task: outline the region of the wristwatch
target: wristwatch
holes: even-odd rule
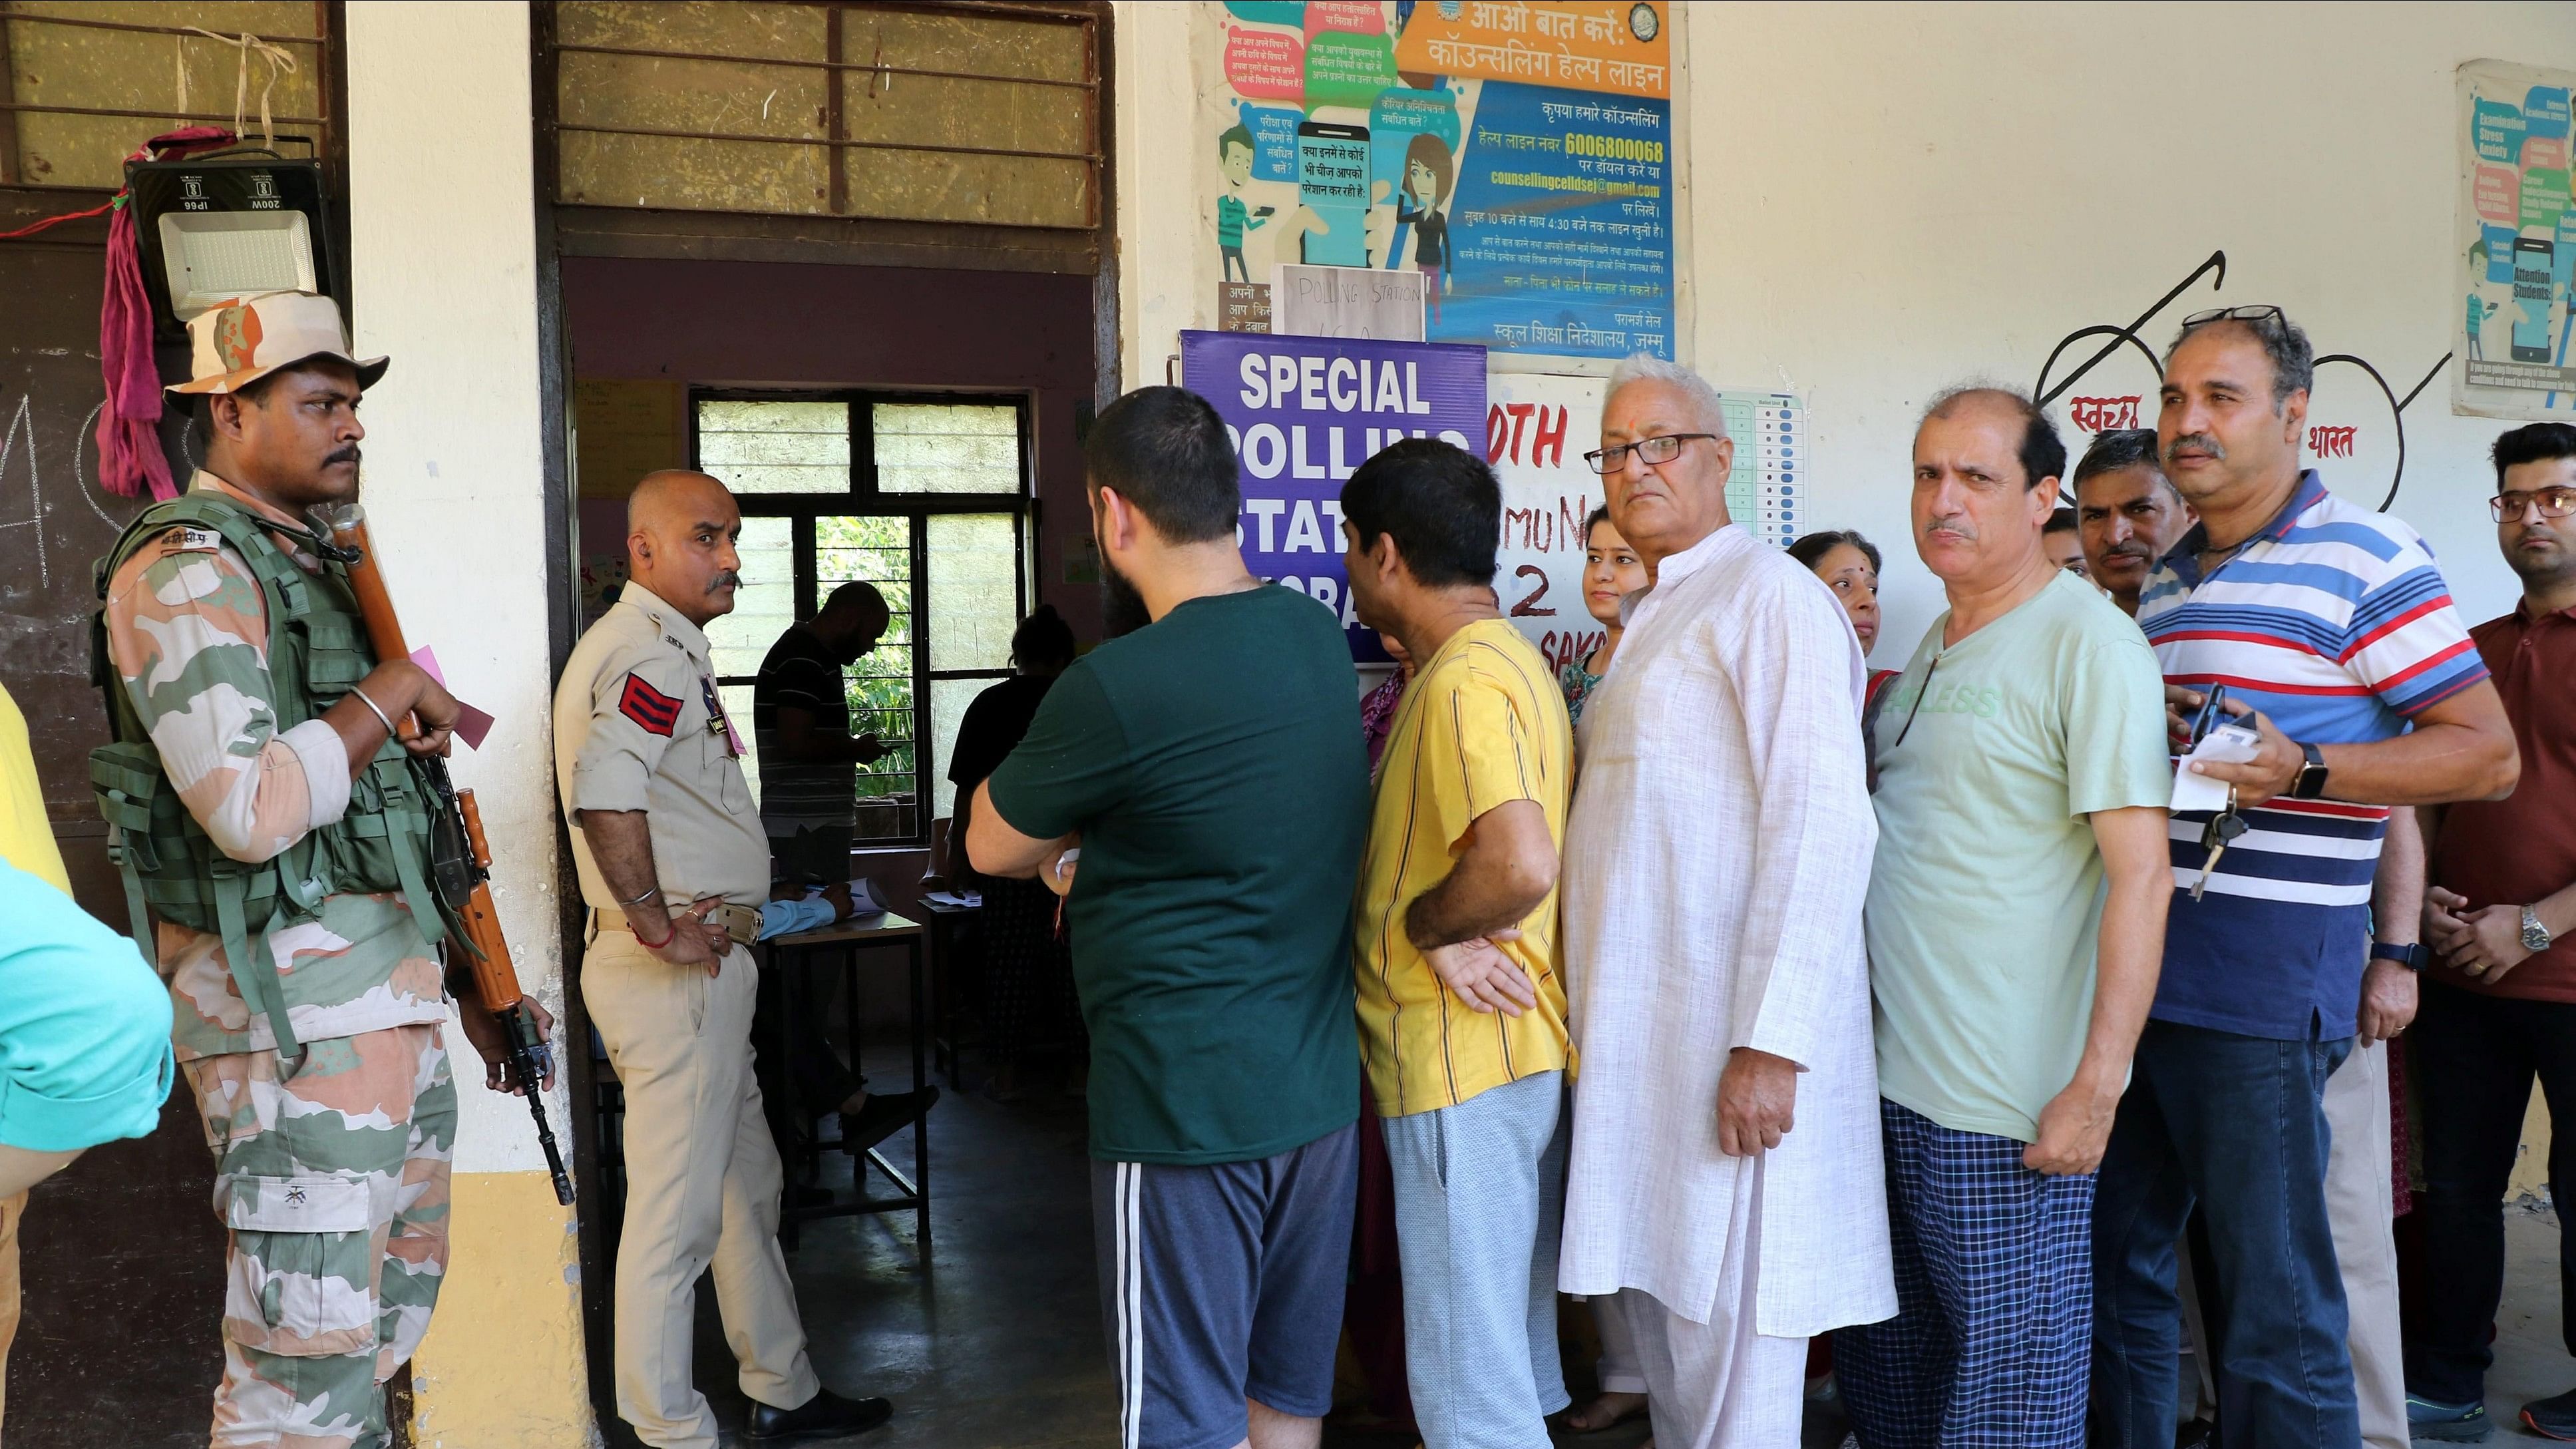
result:
[[[2526,904],[2521,908],[2520,923],[2520,940],[2525,949],[2534,953],[2550,950],[2554,940],[2553,933],[2540,921],[2535,906]]]
[[[2398,962],[2410,971],[2419,972],[2425,969],[2430,959],[2430,949],[2419,943],[2401,945],[2392,943],[2374,941],[2370,954],[2372,959],[2386,959]]]
[[[2299,747],[2303,753],[2305,762],[2296,776],[2291,795],[2298,799],[2316,799],[2321,797],[2327,783],[2328,769],[2319,746],[2314,743],[2301,743]]]

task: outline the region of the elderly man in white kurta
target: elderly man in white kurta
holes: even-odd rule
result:
[[[1627,600],[1625,642],[1581,719],[1579,777],[1563,871],[1566,957],[1580,1057],[1560,1285],[1571,1294],[1610,1295],[1638,1343],[1659,1449],[1764,1448],[1798,1443],[1807,1338],[1895,1313],[1862,916],[1875,833],[1858,724],[1864,661],[1842,608],[1810,572],[1730,520],[1723,495],[1733,456],[1716,393],[1693,372],[1634,356],[1612,378],[1597,455],[1613,524],[1647,562],[1654,583]]]

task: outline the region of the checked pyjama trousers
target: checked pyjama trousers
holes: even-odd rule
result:
[[[1894,1102],[1881,1099],[1882,1123],[1899,1310],[1895,1319],[1839,1331],[1835,1370],[1860,1442],[1869,1449],[2078,1449],[2084,1444],[2091,1325],[2090,1222],[2095,1176],[2047,1176],[2022,1165],[2022,1141],[1943,1127]]]

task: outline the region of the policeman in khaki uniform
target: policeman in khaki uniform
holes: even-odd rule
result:
[[[92,752],[92,778],[143,947],[169,984],[174,1044],[218,1165],[212,1202],[229,1231],[223,1377],[214,1394],[211,1441],[219,1449],[369,1449],[390,1442],[381,1389],[425,1335],[448,1257],[449,1174],[458,1103],[443,1032],[448,1015],[440,947],[451,931],[425,881],[431,861],[424,795],[405,757],[445,752],[458,705],[411,660],[375,660],[352,593],[303,511],[355,497],[363,432],[355,410],[388,363],[353,358],[332,300],[293,291],[229,300],[192,319],[192,379],[171,391],[204,398],[205,463],[183,495],[145,509],[100,566],[94,650],[116,741]],[[446,985],[466,1003],[461,1023],[499,1088],[505,1046],[462,971]]]
[[[695,1280],[712,1263],[722,1318],[754,1410],[747,1436],[756,1445],[845,1436],[883,1424],[892,1411],[884,1399],[847,1400],[822,1389],[813,1370],[777,1236],[783,1173],[752,1071],[751,1031],[758,969],[749,951],[769,884],[767,841],[739,761],[741,742],[719,699],[703,624],[733,608],[740,514],[721,482],[702,474],[672,471],[647,475],[628,501],[630,577],[615,605],[580,640],[559,683],[554,704],[557,774],[591,926],[581,975],[584,999],[624,1091],[628,1191],[615,1281],[615,1378],[619,1411],[647,1445],[714,1449],[718,1425],[690,1373]]]

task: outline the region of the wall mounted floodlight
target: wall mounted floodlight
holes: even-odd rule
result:
[[[339,297],[343,285],[331,267],[323,173],[319,162],[237,154],[127,164],[142,271],[162,331],[182,330],[187,320],[230,298],[276,290],[298,290]]]

